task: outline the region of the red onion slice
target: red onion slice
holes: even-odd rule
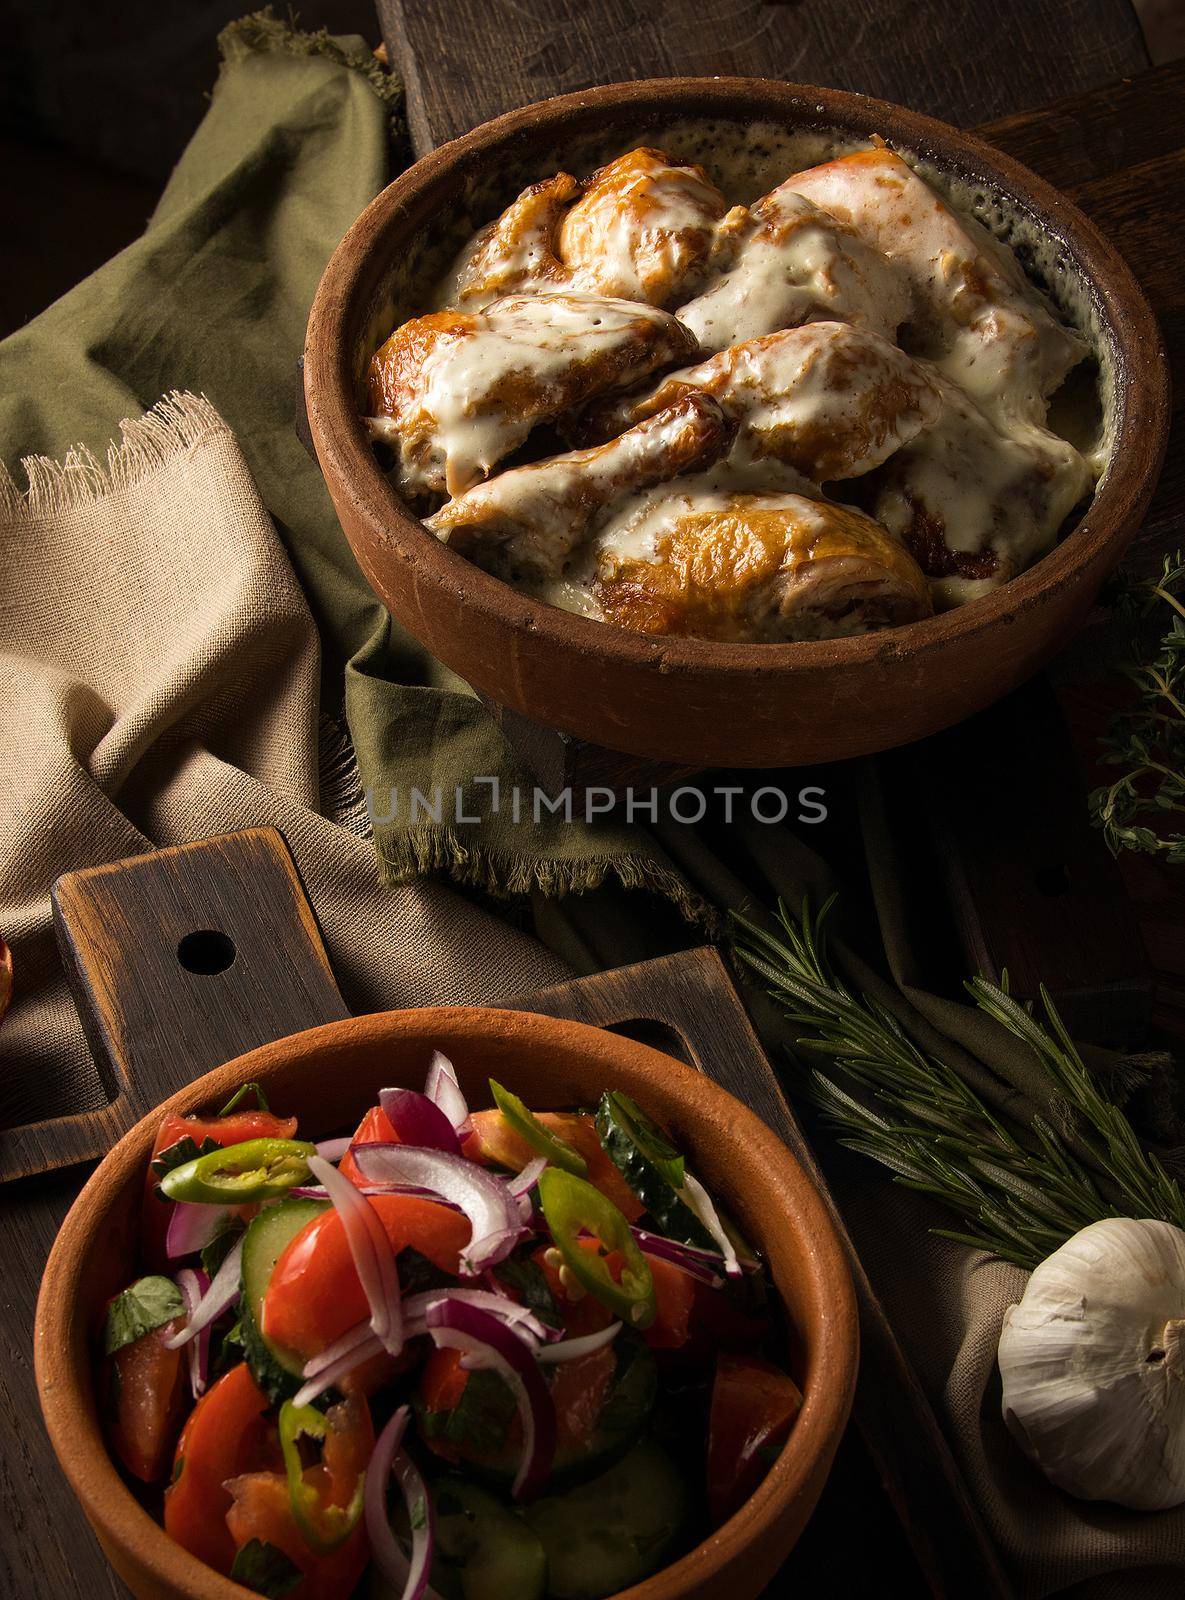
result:
[[[463,1135],[473,1131],[466,1100],[460,1088],[456,1072],[450,1060],[437,1050],[432,1055],[423,1093],[445,1113],[458,1135]]]
[[[517,1201],[504,1180],[463,1157],[436,1150],[388,1142],[354,1144],[351,1154],[363,1178],[370,1182],[392,1182],[428,1188],[446,1202],[458,1206],[471,1221],[471,1240],[461,1255],[460,1272],[466,1276],[476,1276],[509,1254],[524,1232]]]
[[[640,1249],[647,1254],[675,1265],[695,1279],[712,1287],[720,1287],[723,1282],[724,1259],[718,1252],[708,1251],[633,1227],[631,1232]]]
[[[531,1221],[535,1209],[532,1194],[538,1183],[540,1176],[547,1166],[547,1158],[540,1157],[531,1161],[514,1177],[506,1180],[511,1193],[517,1202],[520,1221],[525,1224]]]
[[[702,1224],[719,1246],[723,1258],[725,1273],[731,1276],[740,1275],[741,1269],[735,1248],[725,1232],[710,1196],[702,1184],[690,1172],[684,1171],[684,1196]]]
[[[352,1142],[350,1135],[318,1142],[315,1147],[317,1154],[323,1159],[335,1165],[342,1159],[349,1149]]]
[[[212,1328],[208,1324],[194,1341],[189,1342],[187,1349],[188,1369],[192,1396],[196,1401],[204,1392],[207,1385]],[[210,1286],[209,1276],[200,1268],[183,1268],[177,1275],[175,1280],[186,1305],[188,1318],[192,1318]]]
[[[181,1348],[208,1327],[238,1298],[240,1291],[240,1276],[243,1241],[241,1237],[227,1255],[207,1290],[193,1310],[185,1327],[165,1342],[168,1349]]]
[[[375,1210],[357,1187],[320,1156],[313,1156],[309,1158],[309,1171],[322,1182],[342,1222],[353,1260],[371,1312],[370,1327],[388,1353],[398,1356],[403,1346],[402,1313],[395,1251]]]
[[[427,1584],[434,1553],[434,1512],[424,1481],[411,1459],[400,1448],[410,1415],[406,1404],[397,1409],[376,1442],[366,1473],[364,1497],[364,1516],[372,1559],[402,1600],[438,1600]],[[393,1475],[407,1506],[411,1530],[410,1560],[392,1531],[387,1506],[388,1484]]]
[[[585,1336],[559,1341],[536,1351],[537,1360],[545,1364],[555,1364],[577,1359],[596,1352],[612,1343],[623,1326],[621,1322],[615,1322],[603,1329]]]
[[[385,1088],[380,1091],[379,1099],[382,1110],[402,1143],[425,1148],[436,1149],[460,1155],[460,1139],[447,1114],[427,1095],[405,1088]]]
[[[464,1351],[467,1370],[496,1370],[514,1393],[522,1423],[524,1451],[511,1489],[515,1499],[527,1499],[539,1494],[549,1477],[556,1447],[556,1418],[551,1393],[534,1356],[522,1339],[487,1311],[451,1297],[442,1299],[427,1311],[426,1322],[436,1346]]]
[[[169,1258],[176,1259],[197,1253],[216,1238],[223,1230],[231,1214],[227,1206],[179,1202],[173,1202],[166,1238],[166,1252]]]
[[[443,1288],[427,1291],[410,1297],[404,1302],[406,1314],[425,1318],[432,1307],[444,1300],[450,1299],[474,1306],[496,1317],[516,1332],[525,1335],[528,1346],[533,1349],[535,1341],[551,1341],[562,1337],[560,1331],[549,1326],[527,1307],[502,1294],[489,1290],[458,1288]]]

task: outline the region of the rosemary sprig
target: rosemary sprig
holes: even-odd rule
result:
[[[1088,801],[1092,822],[1101,829],[1113,854],[1125,850],[1159,856],[1170,864],[1185,864],[1185,832],[1167,831],[1174,815],[1185,812],[1185,603],[1185,565],[1180,551],[1165,560],[1158,578],[1130,586],[1120,597],[1119,608],[1137,626],[1152,615],[1166,614],[1166,625],[1154,656],[1149,660],[1137,642],[1131,663],[1123,670],[1140,691],[1136,705],[1112,716],[1102,740],[1102,762],[1127,769],[1114,783],[1094,790]]]
[[[1049,1121],[1038,1115],[1024,1134],[1001,1119],[953,1068],[917,1047],[891,1012],[870,996],[853,993],[835,973],[827,957],[824,925],[834,897],[813,918],[806,901],[797,919],[779,903],[777,936],[736,915],[734,950],[761,979],[792,1022],[808,1031],[795,1042],[800,1050],[829,1057],[851,1090],[815,1066],[803,1073],[802,1086],[844,1145],[888,1167],[898,1183],[931,1195],[957,1214],[963,1226],[935,1232],[1030,1269],[1088,1223],[1114,1215],[1162,1218],[1185,1229],[1185,1196],[1154,1155],[1145,1151],[1122,1111],[1101,1094],[1043,987],[1040,997],[1048,1024],[1041,1023],[1004,989],[977,977],[966,986],[978,1006],[1031,1048],[1057,1093],[1076,1115],[1081,1156]],[[1103,1182],[1096,1179],[1086,1161],[1094,1162]]]

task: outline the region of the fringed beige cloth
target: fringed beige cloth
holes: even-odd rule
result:
[[[0,1125],[8,1126],[101,1103],[102,1092],[57,959],[48,893],[63,872],[243,827],[274,824],[284,832],[314,902],[345,997],[356,1010],[487,999],[558,979],[563,968],[540,946],[438,884],[381,888],[347,744],[319,712],[319,640],[307,605],[238,447],[225,423],[205,398],[175,392],[123,430],[104,463],[80,446],[58,463],[39,456],[24,460],[25,490],[0,467],[0,930],[13,946],[17,981],[13,1008],[0,1030]]]

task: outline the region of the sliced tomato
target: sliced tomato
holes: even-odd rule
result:
[[[676,1265],[660,1258],[647,1256],[655,1287],[657,1310],[654,1322],[641,1335],[653,1349],[677,1349],[685,1345],[689,1340],[696,1287],[696,1281]]]
[[[262,1541],[283,1552],[304,1575],[301,1582],[288,1593],[287,1600],[347,1600],[364,1572],[370,1555],[364,1521],[360,1522],[342,1545],[327,1555],[319,1556],[310,1551],[294,1518],[286,1477],[280,1473],[258,1472],[237,1476],[227,1483],[227,1498],[230,1505],[224,1524],[236,1550],[254,1539]]]
[[[773,1364],[756,1357],[724,1352],[718,1356],[710,1410],[708,1456],[708,1507],[717,1523],[732,1515],[758,1487],[788,1435],[802,1404],[802,1394],[792,1379]]]
[[[469,1375],[462,1366],[462,1351],[448,1348],[434,1348],[425,1363],[420,1380],[420,1398],[426,1410],[435,1413],[442,1413],[454,1410],[462,1398]]]
[[[294,1355],[307,1361],[368,1315],[368,1304],[353,1261],[339,1212],[335,1208],[321,1213],[293,1237],[278,1260],[260,1309],[263,1334]],[[464,1215],[437,1202],[413,1196],[375,1195],[369,1198],[396,1252],[412,1247],[443,1271],[457,1274],[460,1250],[469,1242],[472,1227]]]
[[[560,1469],[584,1456],[600,1422],[602,1412],[617,1369],[617,1358],[611,1347],[552,1367],[549,1375],[557,1427],[555,1466]],[[425,1431],[427,1445],[444,1459],[509,1471],[517,1463],[522,1441],[521,1418],[516,1414],[507,1420],[503,1410],[485,1419],[480,1413],[472,1418],[476,1435],[473,1442],[463,1436],[443,1437],[429,1426]],[[426,1361],[419,1381],[418,1398],[422,1411],[441,1418],[461,1407],[471,1375],[461,1366],[461,1352],[449,1349],[435,1349]],[[491,1449],[483,1441],[498,1435],[499,1443]]]
[[[207,1138],[224,1147],[258,1138],[293,1139],[297,1130],[297,1118],[281,1118],[258,1109],[231,1113],[228,1117],[197,1118],[170,1114],[163,1118],[156,1137],[147,1173],[142,1213],[141,1247],[145,1264],[154,1271],[167,1267],[166,1239],[171,1207],[156,1191],[158,1177],[150,1164],[161,1153],[187,1137],[200,1149]]]
[[[572,1146],[584,1159],[588,1167],[587,1180],[616,1205],[630,1222],[635,1222],[645,1209],[602,1146],[592,1116],[586,1113],[564,1112],[537,1112],[538,1121],[550,1132]],[[472,1131],[462,1142],[463,1153],[469,1158],[487,1165],[495,1164],[518,1172],[539,1154],[506,1120],[499,1110],[486,1110],[471,1114]]]
[[[642,1336],[653,1349],[676,1349],[687,1343],[690,1333],[696,1286],[695,1280],[672,1263],[648,1255],[655,1291],[657,1313],[652,1324],[642,1332]],[[567,1333],[574,1337],[596,1332],[615,1320],[614,1314],[563,1272],[553,1247],[542,1246],[532,1256],[544,1272]],[[615,1251],[605,1258],[610,1273],[619,1281],[623,1262]],[[600,1248],[596,1239],[580,1239],[581,1248],[594,1252]]]
[[[399,1142],[396,1132],[380,1105],[376,1105],[366,1113],[353,1137],[352,1143]],[[364,1180],[351,1154],[347,1152],[339,1165],[339,1171],[357,1185],[362,1186]]]
[[[276,1425],[267,1415],[268,1403],[244,1363],[231,1369],[203,1395],[188,1418],[177,1445],[172,1482],[164,1494],[164,1522],[166,1531],[186,1549],[218,1571],[228,1575],[237,1548],[225,1520],[233,1502],[224,1484],[242,1474],[265,1470],[283,1470]]]
[[[609,1390],[617,1370],[617,1357],[610,1346],[556,1366],[551,1388],[556,1414],[557,1432],[555,1462],[559,1468],[582,1456],[597,1429]]]
[[[694,1285],[694,1304],[691,1320],[691,1353],[709,1363],[720,1350],[748,1351],[760,1346],[770,1331],[771,1322],[768,1312],[747,1309],[728,1293],[697,1280]]]
[[[108,1434],[112,1449],[131,1474],[149,1484],[164,1477],[172,1457],[173,1446],[184,1415],[187,1390],[185,1351],[167,1349],[165,1341],[185,1324],[180,1317],[126,1345],[105,1360],[103,1390],[108,1398]]]

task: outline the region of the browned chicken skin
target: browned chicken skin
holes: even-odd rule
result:
[[[587,537],[601,515],[615,502],[683,474],[709,466],[727,449],[733,431],[716,402],[704,394],[691,394],[604,445],[507,470],[448,503],[425,523],[436,535],[492,571],[533,579],[558,578],[574,548]]]
[[[723,197],[698,166],[673,164],[662,152],[640,147],[609,162],[580,183],[566,172],[528,187],[499,218],[480,231],[455,264],[443,289],[443,303],[476,310],[507,293],[567,289],[666,307],[693,292],[705,269],[717,223],[727,208]]]
[[[795,495],[737,495],[703,509],[675,510],[657,531],[650,557],[628,557],[606,550],[601,555],[594,590],[606,620],[638,631],[732,641],[824,636],[916,620],[930,613],[931,603],[925,578],[902,545],[875,522],[855,510]]]
[[[584,288],[601,293],[667,307],[688,294],[702,276],[713,241],[715,226],[727,211],[724,197],[698,166],[673,164],[661,151],[640,147],[603,166],[586,181],[581,199],[567,212],[559,228],[557,254]]]
[[[693,337],[678,321],[660,310],[622,301],[559,293],[508,297],[479,312],[439,311],[414,319],[398,328],[372,358],[369,377],[372,432],[397,450],[399,482],[406,492],[458,494],[485,478],[496,464],[525,441],[532,428],[600,394],[634,383],[694,351]]]
[[[567,288],[572,275],[555,254],[555,236],[563,213],[581,191],[577,180],[566,172],[528,186],[502,215],[479,232],[458,263],[444,291],[447,304],[478,310],[504,295],[536,289]]]

